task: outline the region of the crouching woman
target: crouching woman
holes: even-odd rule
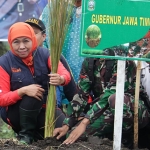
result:
[[[0,57],[0,98],[1,116],[4,122],[12,126],[12,128],[19,136],[20,141],[30,144],[36,139],[42,139],[44,134],[45,114],[45,106],[48,93],[49,84],[56,85],[65,85],[69,83],[70,79],[70,74],[59,61],[58,69],[57,73],[51,73],[51,64],[50,55],[48,50],[41,47],[37,48],[37,43],[35,35],[33,29],[28,24],[21,22],[18,23],[16,23],[10,27],[8,36],[8,40],[11,50],[7,52],[7,53]],[[56,122],[56,128],[61,126],[65,116],[59,109],[56,109],[56,117],[59,116]]]

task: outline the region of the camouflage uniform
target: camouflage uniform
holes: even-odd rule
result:
[[[89,79],[88,72],[88,62],[86,58],[83,63],[82,68],[80,74],[80,78],[78,82],[77,89],[78,87],[78,92],[74,97],[71,103],[70,107],[68,107],[68,117],[64,120],[64,124],[67,124],[70,128],[74,126],[78,121],[77,119],[84,111],[84,117],[89,119],[90,120],[90,124],[87,128],[87,134],[98,135],[105,134],[113,131],[114,118],[115,102],[116,83],[117,69],[117,63],[114,64],[112,70],[112,74],[109,82],[108,85],[104,79],[106,75],[106,70],[104,71],[105,73],[103,75],[103,71],[105,68],[105,60],[98,59],[95,64],[95,66],[93,72],[94,77],[94,81],[93,85]],[[132,128],[133,124],[134,102],[135,83],[136,67],[133,61],[126,61],[125,78],[125,85],[124,90],[125,92],[124,97],[123,120],[123,130],[126,131]],[[139,100],[139,127],[143,127],[148,124],[149,120],[149,113],[143,101]],[[92,90],[94,95],[96,95],[96,102],[92,102],[89,107],[86,106],[90,105],[88,103],[90,95],[91,90]],[[107,85],[107,86],[105,89],[105,85]]]

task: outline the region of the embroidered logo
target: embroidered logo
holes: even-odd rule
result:
[[[89,0],[88,3],[88,9],[89,11],[93,11],[95,8],[95,0]]]
[[[16,69],[18,68],[11,68],[11,71],[14,72],[21,72],[21,69],[20,68]]]
[[[39,20],[35,19],[29,19],[25,21],[28,22],[34,23],[38,25],[39,25]]]

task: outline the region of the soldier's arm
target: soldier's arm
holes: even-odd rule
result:
[[[89,68],[88,64],[89,65],[88,59],[84,59],[83,64],[82,62],[82,67],[80,72],[79,79],[77,85],[77,92],[74,96],[72,102],[71,100],[71,105],[73,108],[73,112],[74,112],[76,117],[78,117],[81,112],[83,112],[84,109],[87,104],[91,94],[91,88],[92,90],[91,80],[90,82],[88,71],[89,73],[88,66]]]
[[[78,89],[77,93],[83,96],[81,97],[86,101],[88,101],[89,96],[91,92],[92,86],[89,75],[89,62],[87,58],[85,58],[82,64],[82,67],[80,72],[79,79],[77,85],[77,91]],[[94,76],[94,73],[93,74]]]
[[[100,101],[98,101],[95,103],[93,105],[90,109],[86,114],[84,117],[88,119],[89,119],[90,123],[92,123],[102,115],[103,115],[104,111],[109,107],[109,102],[108,104],[109,98],[110,96],[115,93],[115,90],[111,90],[107,89],[109,90],[105,90],[105,92],[99,100]]]
[[[77,92],[74,96],[72,101],[71,102],[68,106],[67,111],[67,115],[66,119],[65,119],[63,124],[67,125],[71,128],[72,127],[78,122],[78,118],[83,111],[86,106],[87,105],[91,90],[91,85],[88,75],[88,63],[87,59],[85,59],[82,64],[82,68],[81,69],[79,78],[77,86]]]

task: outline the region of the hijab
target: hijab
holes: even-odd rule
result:
[[[30,38],[32,42],[32,46],[31,50],[29,54],[26,58],[21,58],[22,60],[29,68],[33,66],[33,58],[32,54],[34,50],[35,51],[37,47],[37,42],[34,31],[31,26],[26,23],[22,22],[20,22],[13,24],[10,28],[8,34],[8,40],[12,53],[18,57],[19,57],[15,52],[12,46],[12,44],[13,40],[19,37],[25,37]]]

